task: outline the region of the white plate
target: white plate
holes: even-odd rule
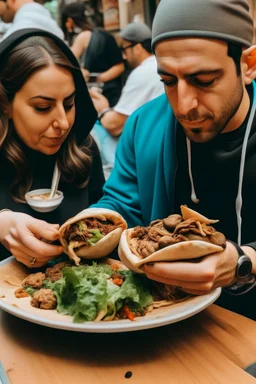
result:
[[[220,287],[206,295],[193,297],[187,300],[168,307],[156,309],[151,313],[143,317],[137,317],[134,321],[126,320],[118,320],[107,322],[86,322],[81,324],[73,323],[71,316],[66,316],[58,314],[56,311],[51,311],[52,319],[47,318],[47,314],[49,311],[33,308],[34,313],[31,313],[23,309],[20,309],[0,298],[0,309],[1,309],[19,318],[38,324],[53,328],[72,331],[95,333],[113,333],[134,331],[148,329],[162,326],[177,322],[193,316],[206,308],[214,302],[219,296],[221,292]],[[0,273],[1,271],[1,267],[11,262],[15,259],[11,257],[0,263]],[[25,299],[16,299],[19,300],[27,300]]]

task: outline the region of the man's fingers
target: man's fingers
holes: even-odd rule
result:
[[[146,264],[144,266],[144,270],[148,275],[148,273],[153,274],[164,279],[169,279],[185,281],[206,282],[211,281],[213,277],[215,272],[213,268],[208,265],[203,260],[198,263],[186,262],[187,261],[177,262],[157,262],[152,265]]]
[[[146,274],[149,279],[157,281],[169,285],[181,287],[185,289],[189,289],[199,291],[208,291],[213,289],[212,287],[212,283],[210,282],[203,282],[185,281],[180,279],[166,278],[161,277],[161,276],[150,273],[147,272]]]

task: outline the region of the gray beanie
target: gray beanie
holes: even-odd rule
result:
[[[253,37],[253,21],[249,11],[249,6],[247,0],[161,0],[156,12],[153,23],[152,34],[152,42],[153,50],[156,43],[162,40],[171,38],[194,37],[198,37],[228,41],[249,47],[252,43]]]
[[[120,36],[124,39],[128,41],[139,43],[141,43],[146,40],[151,40],[152,36],[152,33],[149,27],[145,24],[138,22],[128,24],[120,33]]]

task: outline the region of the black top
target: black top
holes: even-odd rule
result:
[[[100,73],[109,70],[113,66],[122,63],[122,56],[120,48],[118,46],[114,37],[105,31],[95,29],[92,33],[91,37],[90,42],[85,52],[84,59],[84,67],[90,72],[96,72]],[[119,99],[121,92],[121,76],[105,83],[103,89],[103,94],[108,98],[111,107],[115,105]]]
[[[235,201],[238,193],[239,173],[242,146],[249,113],[246,119],[240,127],[234,131],[218,135],[215,139],[207,143],[201,144],[191,142],[191,153],[192,173],[196,195],[199,200],[198,204],[193,203],[191,199],[191,186],[188,171],[188,159],[185,134],[181,126],[178,126],[177,133],[177,155],[178,165],[176,174],[175,191],[175,208],[174,212],[180,212],[180,205],[185,204],[189,207],[212,219],[219,219],[220,221],[213,225],[216,229],[224,233],[227,238],[237,243],[237,230],[236,207]],[[253,123],[247,147],[242,193],[243,202],[242,209],[242,244],[253,242],[256,240],[256,234],[254,222],[256,215],[255,193],[256,187],[256,117],[254,117]],[[235,297],[223,294],[218,302],[227,308],[256,319],[256,312],[253,304],[256,299],[256,291],[255,289],[245,295],[239,297]],[[252,101],[252,87],[248,87],[250,98]]]

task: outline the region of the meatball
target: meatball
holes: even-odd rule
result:
[[[43,285],[43,281],[44,281],[46,277],[44,273],[40,272],[38,272],[34,274],[31,274],[28,276],[23,280],[22,285],[24,287],[29,286],[33,288],[38,289],[42,287]]]
[[[39,291],[34,294],[31,300],[31,305],[34,307],[42,309],[55,309],[57,305],[57,301],[56,297],[54,293],[51,289],[40,289]]]
[[[53,283],[54,282],[58,280],[62,277],[62,269],[67,266],[71,266],[71,263],[67,262],[61,262],[51,267],[47,268],[46,271],[46,277],[50,279]]]

